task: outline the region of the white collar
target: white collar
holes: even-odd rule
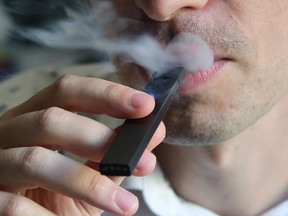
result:
[[[155,169],[150,175],[143,177],[132,177],[126,178],[122,185],[125,188],[132,190],[137,190],[141,191],[146,204],[155,215],[164,216],[187,216],[193,212],[193,216],[218,216],[218,215],[200,206],[186,201],[177,196],[171,187],[169,183],[165,178],[159,165]]]
[[[155,215],[162,216],[185,216],[189,215],[198,216],[220,216],[205,208],[200,206],[184,200],[175,194],[169,183],[165,178],[159,165],[157,165],[154,171],[150,175],[143,177],[132,177],[126,178],[122,185],[124,188],[132,190],[137,190],[141,191],[146,204],[149,208]],[[288,199],[270,210],[260,216],[281,216],[288,215]]]

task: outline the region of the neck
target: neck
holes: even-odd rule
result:
[[[288,197],[288,173],[285,168],[288,161],[287,157],[288,153],[288,136],[285,130],[288,126],[283,116],[287,116],[286,109],[282,111],[276,106],[264,117],[248,129],[232,139],[217,145],[202,147],[190,147],[176,146],[165,144],[160,145],[156,150],[156,154],[160,165],[176,193],[185,199],[203,206],[221,215],[237,215],[240,211],[242,215],[258,215],[262,212],[268,210]]]

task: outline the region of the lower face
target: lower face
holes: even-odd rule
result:
[[[186,77],[177,97],[168,112],[164,121],[167,129],[166,143],[182,145],[208,145],[221,143],[235,136],[252,125],[267,112],[286,94],[288,87],[288,73],[286,61],[288,56],[287,52],[288,37],[286,28],[283,28],[288,20],[288,15],[285,10],[288,5],[285,0],[275,2],[271,1],[249,0],[233,0],[229,1],[212,1],[207,7],[196,12],[187,10],[177,14],[170,20],[164,23],[157,23],[156,37],[164,44],[171,39],[171,36],[181,32],[189,32],[199,35],[211,46],[215,56],[214,64],[208,71],[200,71]],[[117,61],[120,71],[119,75],[123,82],[133,87],[143,86],[145,82],[143,72],[133,65],[121,64]],[[131,0],[122,0],[122,4],[131,5]]]

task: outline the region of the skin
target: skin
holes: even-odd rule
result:
[[[112,129],[98,122],[79,115],[75,112],[83,112],[99,114],[105,114],[119,118],[137,118],[148,115],[154,108],[154,100],[150,96],[128,87],[99,79],[79,77],[68,75],[61,78],[22,104],[6,112],[0,119],[0,177],[0,215],[25,215],[30,216],[47,215],[78,215],[99,215],[105,210],[118,215],[133,215],[138,208],[138,200],[134,195],[118,186],[124,178],[120,177],[114,178],[100,175],[98,171],[98,163],[101,159],[107,147],[117,132],[117,130]],[[165,126],[161,124],[152,139],[147,149],[141,158],[133,174],[137,176],[146,175],[152,171],[155,166],[155,157],[150,151],[163,140],[165,133]],[[54,151],[61,149],[87,159],[87,163],[83,164],[67,158]]]
[[[288,104],[288,65],[286,60],[288,56],[287,42],[288,42],[287,28],[283,28],[288,20],[288,15],[286,11],[288,4],[285,0],[270,1],[250,0],[185,0],[181,1],[171,0],[118,0],[114,2],[120,15],[149,24],[155,25],[153,32],[155,36],[164,47],[178,32],[189,32],[197,34],[207,41],[213,50],[216,60],[222,59],[226,62],[217,75],[208,81],[196,86],[191,86],[180,92],[179,96],[170,109],[165,121],[167,136],[165,140],[169,145],[160,145],[156,150],[159,162],[163,170],[177,194],[187,200],[201,205],[221,215],[258,215],[288,198],[287,184],[288,174],[284,165],[287,164],[288,142],[286,129],[288,125],[286,120]],[[135,81],[145,83],[145,79],[139,77],[142,72],[132,65],[123,64],[117,59],[121,79],[128,85],[135,87]]]
[[[185,199],[208,208],[222,215],[257,215],[287,198],[287,175],[286,168],[288,151],[285,115],[288,109],[286,60],[288,55],[286,47],[288,30],[284,27],[288,19],[286,11],[288,4],[285,0],[271,1],[249,0],[182,0],[115,0],[114,3],[120,16],[125,16],[145,23],[142,31],[150,30],[164,46],[180,31],[196,33],[207,41],[217,56],[225,59],[225,65],[217,76],[208,82],[181,92],[178,99],[170,109],[170,118],[164,119],[168,132],[166,142],[174,145],[160,145],[156,151],[159,162],[176,193]],[[100,176],[97,170],[97,164],[116,132],[108,127],[75,114],[75,112],[85,112],[109,115],[122,118],[137,118],[149,114],[154,106],[154,100],[146,95],[139,97],[138,91],[124,86],[97,79],[65,76],[27,101],[4,114],[0,120],[0,176],[6,176],[0,179],[0,215],[99,215],[103,209],[119,215],[132,214],[137,210],[138,203],[135,197],[117,186],[122,179]],[[165,130],[162,123],[154,136],[147,151],[137,166],[136,175],[145,175],[152,171],[156,159],[148,152],[163,140]],[[115,59],[124,83],[136,88],[143,86],[145,82],[138,69],[130,65],[123,65],[120,59]],[[51,150],[63,149],[88,159],[84,165],[66,158]],[[135,93],[140,100],[132,102],[131,96]],[[137,79],[137,86],[133,85]]]

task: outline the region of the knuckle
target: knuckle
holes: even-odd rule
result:
[[[103,176],[99,173],[95,173],[89,181],[88,184],[87,190],[91,192],[92,191],[97,191],[99,192],[104,190],[105,186],[105,178],[103,178]]]
[[[124,102],[126,102],[132,93],[130,88],[123,86],[118,85],[120,84],[115,83],[111,83],[105,88],[104,92],[104,96],[108,102],[109,101],[111,102],[109,103],[116,107],[120,110],[123,105],[127,103]]]
[[[63,116],[64,111],[60,108],[56,107],[51,107],[44,110],[40,111],[35,115],[34,122],[36,128],[46,131],[47,129],[48,131],[50,127],[54,127],[58,123],[61,116]]]
[[[75,84],[76,80],[77,80],[77,76],[68,74],[69,75],[64,75],[54,82],[53,86],[55,91],[57,92],[61,92],[69,86]]]
[[[119,87],[119,85],[115,83],[111,83],[105,88],[104,92],[104,96],[108,98],[110,98],[116,95],[116,94],[118,95],[119,94],[120,96],[122,92],[123,94],[123,90]]]
[[[19,163],[20,170],[26,173],[33,175],[37,169],[40,165],[43,160],[44,153],[45,149],[42,147],[30,147],[32,148],[27,148],[23,153],[20,158]]]

